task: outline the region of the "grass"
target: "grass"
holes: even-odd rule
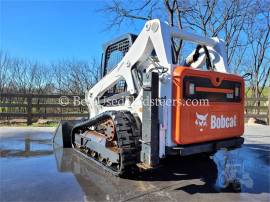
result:
[[[265,87],[263,90],[262,95],[262,97],[268,97],[270,88],[269,87]],[[245,89],[246,93],[248,91],[247,97],[251,97],[251,95],[252,91],[250,89],[248,92],[249,87],[246,87]]]
[[[42,124],[34,123],[30,126],[37,127],[57,127],[58,125],[58,123],[50,123]]]
[[[16,127],[57,127],[58,125],[58,123],[53,123],[43,124],[33,123],[33,124],[29,126],[25,123],[18,123],[14,124],[3,124],[1,125],[0,123],[0,128],[1,126]]]

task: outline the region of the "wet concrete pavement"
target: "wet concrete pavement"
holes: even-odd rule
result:
[[[240,168],[244,174],[242,180],[241,193],[236,193],[229,189],[219,191],[214,187],[217,174],[215,164],[208,157],[203,155],[181,158],[171,158],[163,162],[163,166],[150,172],[139,174],[128,179],[121,179],[113,176],[75,152],[71,149],[53,149],[51,142],[53,128],[16,128],[0,127],[0,150],[1,154],[0,163],[0,200],[3,201],[188,201],[263,201],[270,201],[270,127],[247,126],[246,131],[246,144],[239,151],[239,156],[242,160]]]

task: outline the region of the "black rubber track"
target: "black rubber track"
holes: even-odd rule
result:
[[[81,123],[75,125],[72,130],[72,143],[74,143],[74,135],[80,131],[83,132],[90,129],[87,128],[96,125],[105,120],[109,118],[113,120],[115,127],[117,144],[120,149],[120,164],[119,169],[113,169],[105,164],[88,155],[75,147],[74,147],[76,151],[83,154],[83,155],[114,175],[122,177],[128,175],[136,166],[139,160],[140,142],[139,143],[140,133],[140,127],[137,123],[133,115],[128,111],[107,111],[93,118]]]

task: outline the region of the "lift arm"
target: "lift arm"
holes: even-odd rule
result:
[[[139,35],[129,50],[118,65],[109,73],[100,80],[86,95],[86,99],[89,109],[91,113],[91,117],[97,115],[99,110],[96,103],[98,97],[102,96],[105,92],[113,86],[120,80],[125,80],[127,84],[127,90],[130,95],[137,93],[132,76],[131,69],[137,62],[144,61],[150,56],[153,50],[155,50],[159,63],[159,65],[167,68],[169,74],[171,74],[173,65],[171,48],[172,46],[171,42],[171,38],[177,38],[190,41],[194,43],[199,44],[206,46],[210,51],[211,58],[216,65],[216,70],[222,72],[226,72],[227,64],[226,60],[223,58],[226,58],[224,49],[224,45],[222,41],[216,38],[209,38],[203,37],[193,34],[188,33],[183,31],[177,32],[167,24],[163,23],[156,19],[147,22]],[[202,58],[198,63],[191,67],[199,67],[203,61]]]

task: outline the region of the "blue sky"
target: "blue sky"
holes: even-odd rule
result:
[[[98,59],[101,57],[102,48],[102,44],[111,39],[127,32],[137,33],[141,31],[142,26],[131,27],[131,26],[124,28],[104,31],[107,21],[107,15],[97,11],[104,6],[104,1],[93,0],[75,1],[60,1],[62,0],[55,1],[51,0],[45,1],[27,1],[23,0],[17,1],[12,1],[0,0],[1,11],[0,12],[0,46],[2,50],[12,56],[34,60],[47,63],[63,59],[67,59],[90,60],[94,57]]]

